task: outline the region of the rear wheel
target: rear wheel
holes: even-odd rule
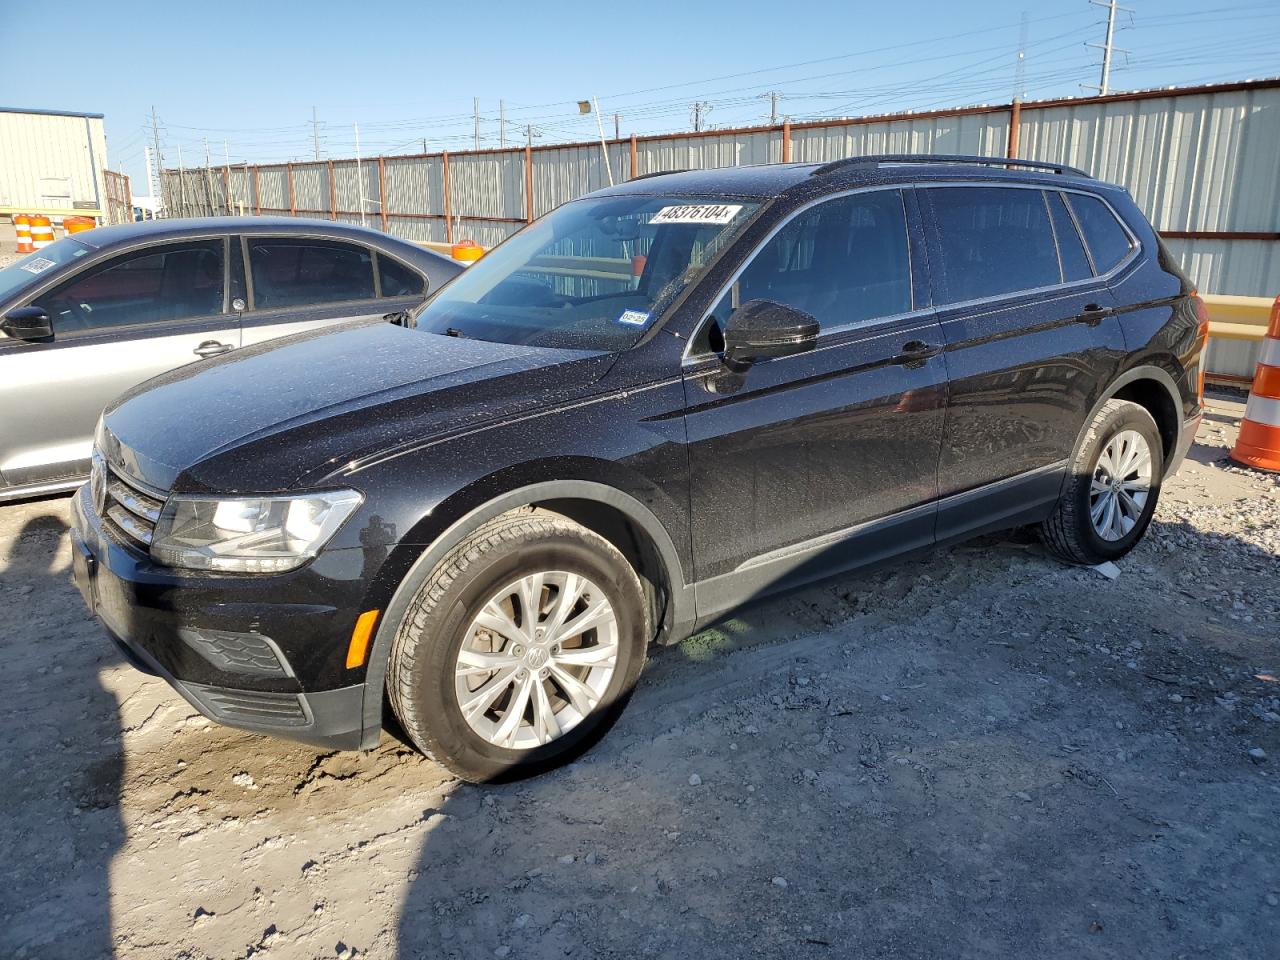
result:
[[[388,691],[393,709],[409,737],[425,753],[467,781],[489,781],[527,776],[563,762],[589,748],[615,722],[632,691],[644,661],[648,636],[648,619],[640,581],[621,553],[603,538],[558,514],[528,508],[489,521],[452,551],[423,582],[398,629],[388,669]]]
[[[1156,506],[1163,469],[1163,449],[1158,427],[1148,411],[1135,403],[1111,399],[1099,410],[1087,432],[1054,513],[1041,526],[1042,536],[1050,551],[1071,563],[1094,564],[1122,557],[1136,545],[1148,527]]]

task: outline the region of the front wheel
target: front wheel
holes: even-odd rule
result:
[[[1121,558],[1137,545],[1150,523],[1157,503],[1163,471],[1163,449],[1158,427],[1149,412],[1138,404],[1120,400],[1106,401],[1093,420],[1071,467],[1071,474],[1052,515],[1041,526],[1042,537],[1049,550],[1067,562],[1090,565]]]
[[[590,747],[614,723],[633,690],[645,658],[649,629],[642,586],[624,556],[611,543],[561,515],[527,508],[493,519],[456,547],[425,579],[401,622],[391,652],[387,684],[392,708],[410,738],[423,752],[464,779],[475,782],[519,778],[560,764]]]

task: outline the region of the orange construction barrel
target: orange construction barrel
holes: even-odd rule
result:
[[[1268,329],[1264,338],[1244,415],[1241,422],[1237,442],[1230,455],[1231,459],[1238,463],[1267,471],[1280,472],[1280,297],[1277,297],[1272,308]]]
[[[21,254],[32,253],[35,248],[32,242],[31,229],[31,216],[23,214],[13,216],[17,245],[17,252]]]
[[[96,222],[93,218],[84,216],[71,216],[63,218],[63,228],[65,235],[69,236],[74,234],[79,233],[92,229],[96,226]]]
[[[451,248],[451,255],[453,259],[465,262],[473,262],[481,258],[485,252],[484,248],[480,246],[470,239],[453,244]]]
[[[31,237],[34,248],[38,251],[52,244],[54,240],[54,234],[51,220],[46,216],[32,216],[30,225]]]

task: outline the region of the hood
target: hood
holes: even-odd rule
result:
[[[152,487],[196,492],[267,492],[291,487],[301,478],[370,453],[555,400],[557,395],[579,393],[609,368],[612,354],[530,347],[433,335],[381,321],[321,330],[235,352],[213,362],[193,363],[145,383],[116,400],[104,413],[102,443],[109,459]]]

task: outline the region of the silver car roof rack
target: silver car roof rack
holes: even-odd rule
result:
[[[954,155],[882,154],[847,158],[830,162],[817,167],[811,175],[818,176],[855,166],[873,166],[882,167],[902,165],[977,165],[995,167],[1043,170],[1062,175],[1070,175],[1093,179],[1091,175],[1080,169],[1062,164],[1013,158],[964,155]]]

